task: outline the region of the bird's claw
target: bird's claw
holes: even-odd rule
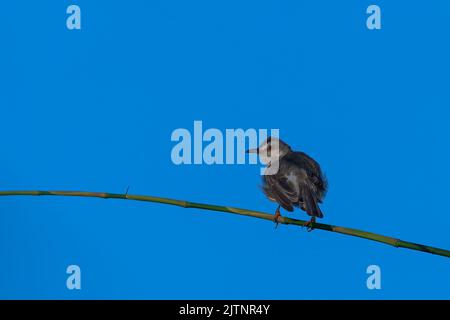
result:
[[[278,227],[279,223],[279,217],[275,217],[273,220],[275,224],[275,229]]]
[[[315,219],[314,217],[309,221],[307,222],[302,226],[307,228],[307,232],[310,232],[315,229],[314,228]]]
[[[279,222],[279,218],[281,215],[279,209],[277,209],[277,212],[276,210],[274,218],[273,220],[275,224],[275,230],[278,226],[280,221]]]

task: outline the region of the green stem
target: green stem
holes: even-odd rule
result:
[[[211,205],[158,197],[124,194],[98,192],[66,191],[0,191],[0,196],[67,196],[92,197],[108,199],[108,198],[130,200],[152,202],[179,206],[181,207],[224,212],[248,216],[273,221],[274,215],[256,211],[237,208],[225,206]],[[434,247],[414,243],[365,231],[326,224],[318,223],[314,223],[314,228],[317,229],[363,238],[387,244],[396,247],[400,247],[424,252],[443,256],[450,257],[450,251]],[[303,226],[308,221],[295,219],[284,217],[279,217],[279,223],[284,224],[290,224],[299,226]]]

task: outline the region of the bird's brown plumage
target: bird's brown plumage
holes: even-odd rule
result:
[[[278,203],[286,210],[292,212],[294,207],[298,207],[307,212],[309,216],[322,218],[323,214],[319,206],[327,191],[327,181],[321,170],[320,165],[313,159],[303,152],[297,152],[291,151],[288,145],[289,151],[278,160],[279,169],[275,175],[263,175],[263,190],[265,194],[269,199]]]

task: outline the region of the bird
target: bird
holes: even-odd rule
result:
[[[275,137],[268,137],[259,147],[247,150],[246,153],[256,153],[260,159],[262,163],[266,164],[266,168],[262,178],[262,190],[268,199],[279,204],[273,217],[277,228],[279,221],[281,207],[290,212],[294,212],[294,207],[298,207],[307,213],[312,218],[304,224],[308,231],[312,231],[317,218],[323,218],[323,213],[319,206],[322,202],[328,190],[328,182],[318,162],[304,152],[296,151],[292,150],[291,147],[280,139]]]

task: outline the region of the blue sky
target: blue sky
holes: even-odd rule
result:
[[[1,53],[0,132],[1,136],[0,189],[56,189],[122,192],[130,185],[130,192],[273,212],[276,207],[260,191],[259,167],[250,165],[174,165],[171,160],[171,132],[178,128],[193,129],[193,120],[202,120],[204,128],[280,128],[280,136],[295,149],[305,151],[321,163],[331,187],[322,207],[325,215],[323,222],[367,230],[416,242],[450,249],[450,205],[447,182],[450,178],[449,117],[449,32],[450,4],[446,1],[135,1],[44,1],[3,3],[0,15]],[[450,259],[392,247],[360,239],[317,230],[309,233],[297,227],[281,226],[276,230],[270,222],[245,217],[146,203],[96,199],[42,197],[0,198],[0,298],[251,299],[341,299],[450,298]],[[382,10],[382,30],[371,31],[366,28],[366,7],[375,2]],[[67,290],[65,268],[74,263],[82,269],[82,290]],[[70,31],[66,28],[66,7],[78,3],[82,12],[82,29]],[[382,290],[366,289],[366,267],[373,264],[381,267]],[[307,216],[297,209],[291,216],[303,219]]]

